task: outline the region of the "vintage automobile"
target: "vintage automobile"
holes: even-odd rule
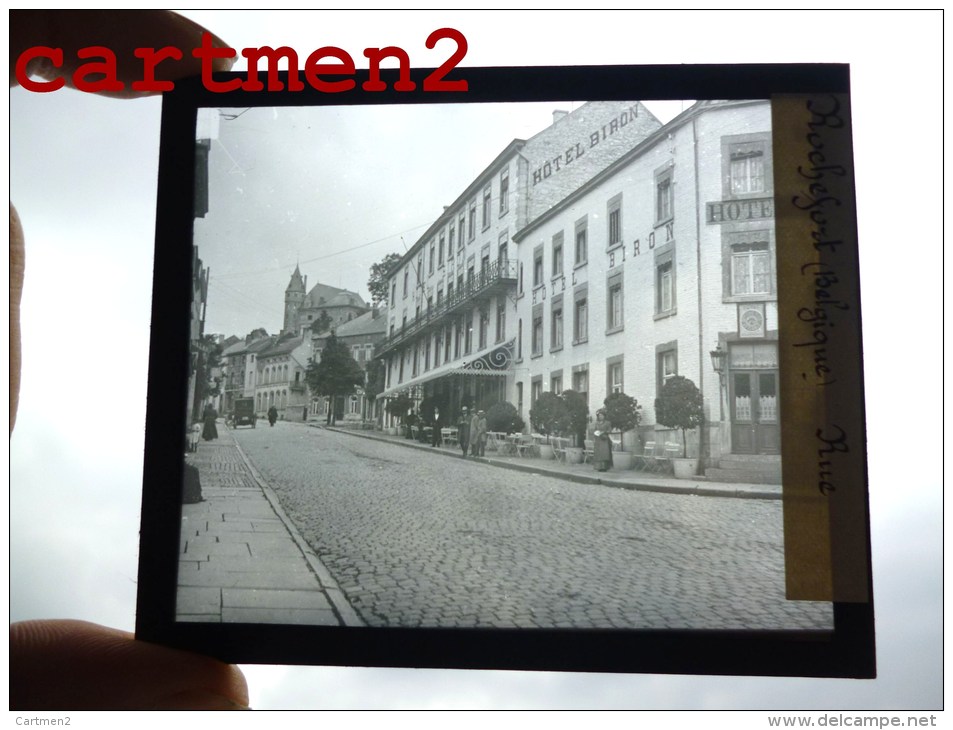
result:
[[[249,425],[254,429],[256,425],[256,418],[254,398],[240,398],[235,401],[232,417],[232,426],[236,428],[241,425]]]

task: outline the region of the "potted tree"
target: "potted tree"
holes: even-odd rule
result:
[[[509,434],[522,432],[525,425],[516,408],[513,404],[504,401],[496,403],[487,410],[487,426],[489,431],[498,432]]]
[[[641,408],[635,398],[621,392],[609,394],[604,401],[606,417],[612,427],[620,432],[622,443],[620,450],[615,452],[613,459],[614,466],[620,469],[631,469],[634,462],[635,454],[631,451],[626,449],[626,434],[637,428],[641,419]]]
[[[387,413],[393,417],[398,418],[402,425],[406,417],[413,405],[413,401],[406,395],[402,394],[388,401],[386,408]],[[397,435],[397,429],[393,427],[388,428],[388,435]]]
[[[544,392],[536,400],[529,413],[531,425],[535,431],[545,436],[548,444],[552,435],[559,435],[568,423],[568,410],[565,401],[560,397],[550,392]],[[540,458],[549,459],[554,458],[554,452],[550,449],[540,449]]]
[[[589,414],[587,399],[579,392],[570,389],[564,391],[560,396],[566,404],[567,414],[565,426],[562,431],[562,435],[569,435],[572,439],[572,445],[566,448],[566,463],[581,463],[583,459],[583,450]]]
[[[704,419],[703,400],[701,393],[693,381],[682,376],[673,376],[665,384],[655,402],[656,418],[658,424],[682,430],[682,457],[672,459],[676,478],[690,478],[697,473],[698,457],[687,458],[686,430],[695,428],[702,424]]]

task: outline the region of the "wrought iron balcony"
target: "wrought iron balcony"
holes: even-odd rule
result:
[[[471,278],[458,290],[435,305],[427,309],[395,331],[385,340],[378,345],[375,351],[375,358],[410,340],[423,331],[442,325],[452,316],[465,309],[475,307],[492,296],[502,293],[515,286],[517,282],[518,262],[512,259],[493,262]]]

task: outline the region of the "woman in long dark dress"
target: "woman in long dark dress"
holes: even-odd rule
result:
[[[203,414],[203,420],[204,424],[202,436],[203,440],[208,441],[213,440],[218,438],[216,423],[218,416],[217,411],[211,403],[206,405]]]
[[[596,470],[602,472],[607,471],[613,464],[611,447],[612,445],[609,436],[611,429],[611,424],[606,418],[605,410],[599,410],[596,415],[596,421],[589,425],[589,437],[593,442],[593,463]]]

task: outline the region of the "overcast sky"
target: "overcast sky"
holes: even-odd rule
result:
[[[935,709],[942,704],[942,518],[940,370],[941,251],[940,16],[934,13],[619,12],[472,13],[434,12],[319,13],[205,11],[187,13],[237,48],[288,44],[306,53],[325,44],[346,48],[359,60],[364,46],[401,45],[417,66],[436,66],[444,57],[423,47],[431,30],[448,25],[464,32],[470,45],[464,65],[551,65],[626,63],[851,62],[860,231],[874,569],[880,675],[875,681],[632,676],[292,667],[245,667],[254,707],[265,708],[418,707],[684,709]],[[76,617],[129,629],[134,625],[140,490],[160,108],[160,100],[116,101],[71,91],[37,95],[15,88],[10,94],[11,196],[23,218],[27,239],[27,283],[23,301],[24,370],[18,427],[11,439],[11,618]],[[447,182],[442,196],[421,196],[430,210],[412,214],[408,200],[391,210],[362,209],[305,234],[295,223],[307,215],[308,205],[275,201],[281,244],[270,260],[249,267],[256,280],[260,269],[274,268],[278,302],[253,299],[270,331],[280,323],[280,304],[289,266],[300,260],[311,285],[318,281],[356,289],[366,282],[366,268],[433,220],[433,205],[448,203],[460,192],[459,182]],[[494,132],[460,180],[470,180],[513,137],[527,133],[515,121]],[[237,262],[233,272],[216,262],[214,295],[236,303],[247,283]],[[261,155],[248,160],[229,147],[238,164],[235,185],[270,162]],[[318,197],[327,184],[316,161],[310,189]],[[349,225],[367,215],[384,221],[380,230]],[[531,131],[549,123],[547,108],[526,121]],[[351,249],[360,257],[321,258],[325,253]],[[241,123],[270,123],[265,109]],[[380,134],[400,132],[393,116]],[[277,123],[294,117],[280,110]]]

